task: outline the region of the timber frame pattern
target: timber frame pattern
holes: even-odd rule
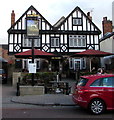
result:
[[[21,52],[22,52],[27,49],[31,49],[31,39],[28,39],[26,35],[27,34],[27,30],[26,25],[27,24],[26,19],[28,14],[34,14],[38,15],[39,29],[39,36],[33,40],[35,40],[34,48],[42,50],[42,51],[51,52],[57,51],[63,55],[67,55],[75,52],[75,54],[79,50],[95,49],[99,49],[99,36],[101,33],[101,32],[98,28],[84,12],[78,7],[75,8],[66,18],[62,18],[62,22],[61,20],[56,23],[56,24],[52,26],[33,6],[30,6],[27,10],[8,30],[8,40],[9,54],[15,54]],[[80,37],[80,41],[77,41]],[[83,38],[85,39],[83,41],[82,37]],[[82,43],[80,42],[82,40]]]

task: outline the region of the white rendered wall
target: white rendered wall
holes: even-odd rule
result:
[[[114,0],[112,3],[112,19],[113,29],[113,33],[114,31]]]

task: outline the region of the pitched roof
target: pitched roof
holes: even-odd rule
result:
[[[112,37],[114,34],[114,32],[109,32],[105,34],[100,40],[100,42],[101,42],[107,39],[108,38]]]
[[[38,15],[40,15],[43,20],[47,22],[46,23],[51,27],[54,27],[40,14],[34,7],[34,6],[31,5],[20,18],[8,29],[8,33],[12,28],[14,28],[17,23],[18,25],[18,21],[19,23],[23,17],[27,15],[27,14],[30,10],[34,10]]]
[[[83,15],[88,21],[90,23],[91,23],[98,32],[100,35],[101,33],[100,29],[92,22],[92,20],[80,9],[81,8],[77,6],[64,20],[60,23],[61,24],[56,27],[59,28],[61,27],[61,25],[65,24],[65,23],[68,19],[71,15],[72,17],[72,14],[76,11],[80,11]]]

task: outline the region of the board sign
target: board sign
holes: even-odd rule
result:
[[[29,73],[36,73],[36,63],[29,63],[29,68],[28,66],[29,70]]]

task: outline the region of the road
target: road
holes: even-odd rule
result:
[[[92,115],[87,112],[89,111],[86,111],[83,109],[79,107],[54,107],[56,106],[52,107],[45,107],[37,106],[37,107],[32,106],[26,107],[28,106],[21,108],[7,108],[3,109],[3,117],[6,118],[93,118],[95,119],[100,118],[104,120],[106,117],[107,119],[108,120],[112,119],[112,112],[107,112],[101,115]]]
[[[113,120],[114,117],[112,116],[114,111],[110,111],[103,113],[105,114],[99,115],[91,115],[88,111],[83,109],[78,106],[39,106],[35,105],[21,104],[14,103],[10,101],[13,95],[14,97],[16,90],[14,87],[12,90],[10,86],[5,86],[5,84],[2,88],[2,118],[14,118],[14,120],[17,118],[27,118],[27,119],[28,120],[28,118],[38,118],[41,120],[41,118],[69,118],[73,118],[81,120],[82,117],[84,120],[89,118],[89,120],[93,120],[93,118],[97,120]]]

